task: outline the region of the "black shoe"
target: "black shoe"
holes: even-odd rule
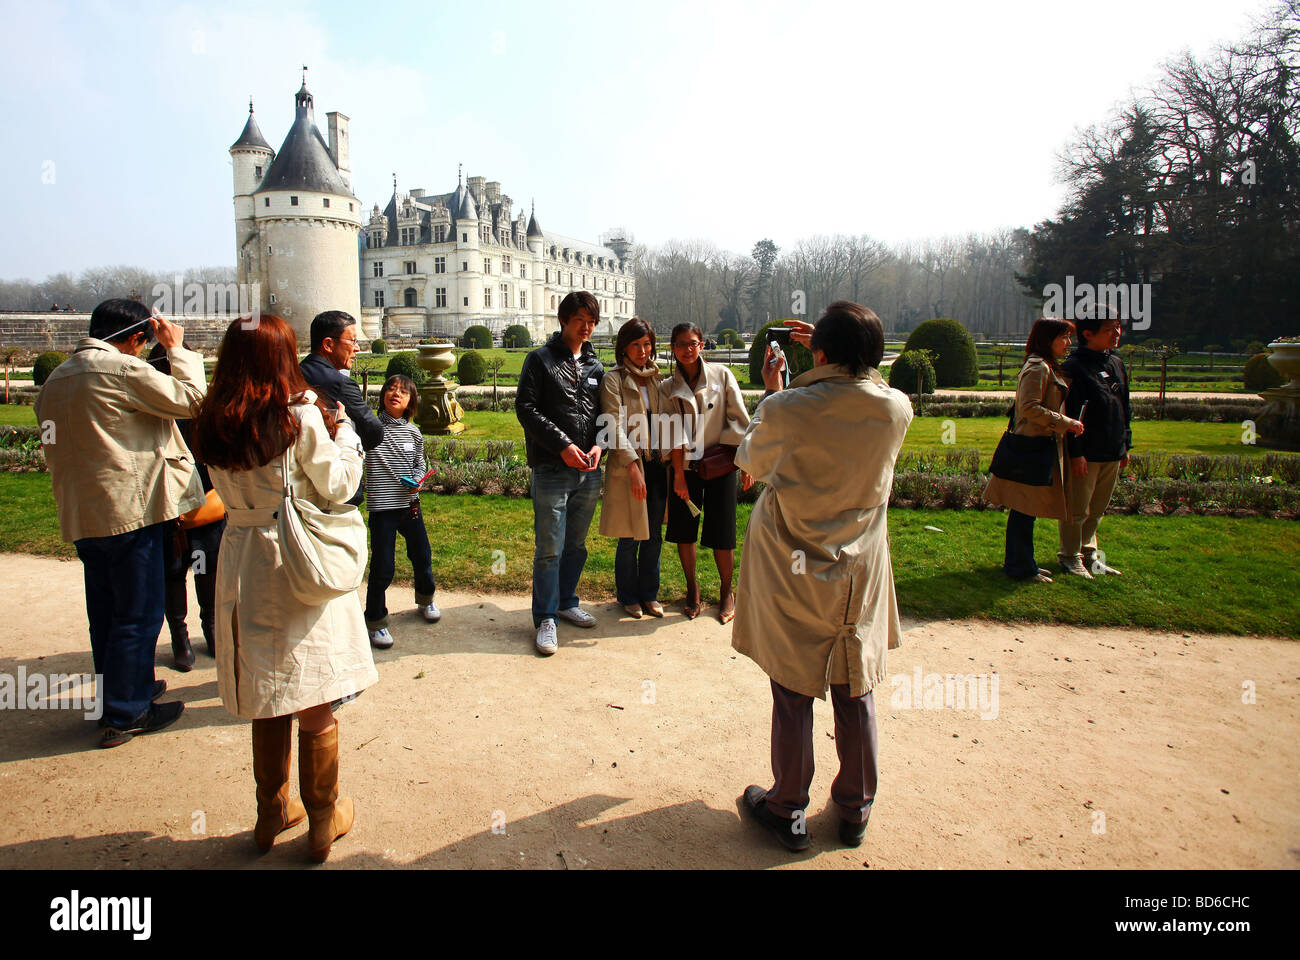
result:
[[[859,823],[854,823],[841,819],[839,823],[839,840],[846,847],[856,847],[860,846],[864,838],[866,827],[866,821]]]
[[[202,631],[206,646],[206,652],[209,657],[215,658],[215,630],[213,622],[210,620],[201,621]]]
[[[767,791],[756,785],[750,785],[744,790],[743,801],[745,808],[756,821],[770,831],[782,845],[792,852],[806,851],[811,843],[804,823],[776,815],[767,809],[765,799]]]
[[[160,696],[167,690],[166,680],[156,680],[153,687],[150,698],[151,702],[157,701]]]
[[[137,735],[154,732],[165,728],[175,722],[184,711],[184,704],[179,701],[162,704],[152,705],[147,713],[142,718],[126,728],[107,727],[98,745],[102,748],[109,748],[122,745]]]
[[[195,664],[195,656],[187,634],[173,635],[172,640],[172,649],[174,661],[174,668],[180,672],[190,672]]]

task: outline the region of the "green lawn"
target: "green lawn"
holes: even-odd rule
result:
[[[1089,581],[1062,576],[1052,585],[1013,582],[1000,573],[1005,515],[999,511],[926,511],[897,509],[890,513],[890,532],[899,601],[905,611],[925,618],[972,617],[1004,621],[1054,622],[1243,634],[1300,636],[1300,607],[1292,601],[1300,589],[1300,545],[1294,521],[1213,517],[1154,518],[1124,515],[1105,518],[1100,537],[1109,562],[1125,572],[1122,578],[1102,577]],[[527,592],[530,578],[533,546],[531,502],[523,498],[424,495],[436,578],[443,587],[486,592]],[[0,551],[71,557],[76,553],[60,539],[48,475],[0,473]],[[613,600],[613,540],[598,536],[598,516],[588,540],[590,554],[582,586],[582,597],[596,602]],[[661,599],[676,604],[684,597],[684,583],[673,547],[665,544]],[[1055,523],[1044,521],[1035,525],[1038,562],[1051,565],[1056,549]],[[704,598],[717,602],[718,575],[706,555],[699,563]],[[403,550],[397,550],[397,580],[408,584],[412,574]],[[751,508],[741,504],[738,521],[742,534]],[[505,572],[493,572],[494,560],[505,559]]]
[[[6,404],[0,404],[0,425],[15,426],[35,426],[36,422],[33,405]]]

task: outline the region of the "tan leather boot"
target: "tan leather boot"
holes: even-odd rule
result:
[[[336,721],[328,730],[315,734],[299,730],[299,763],[300,789],[310,822],[309,839],[311,858],[317,862],[323,862],[328,858],[333,841],[344,835],[352,828],[354,821],[354,806],[351,798],[338,799],[338,725]]]
[[[258,816],[254,831],[254,839],[259,849],[264,853],[270,850],[278,834],[301,822],[306,816],[306,811],[300,802],[289,797],[291,746],[293,715],[272,718],[252,720],[253,768],[256,785]]]

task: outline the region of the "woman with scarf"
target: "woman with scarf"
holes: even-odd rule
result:
[[[618,538],[615,559],[616,594],[619,602],[631,617],[639,620],[644,613],[657,618],[665,614],[657,598],[660,581],[661,530],[668,493],[666,442],[655,422],[667,406],[661,388],[662,377],[655,360],[655,335],[648,323],[635,316],[620,328],[615,345],[616,368],[606,374],[600,386],[604,433],[610,438],[599,533]]]

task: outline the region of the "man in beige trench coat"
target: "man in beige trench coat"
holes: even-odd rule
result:
[[[814,326],[791,320],[792,338],[811,347],[816,365],[779,393],[782,361],[763,366],[768,391],[735,455],[736,465],[767,484],[750,517],[745,539],[732,646],[755,661],[769,675],[773,699],[771,754],[774,784],[770,791],[752,784],[743,793],[746,810],[792,851],[810,845],[804,819],[813,772],[812,703],[831,689],[840,769],[830,792],[840,817],[840,840],[848,846],[860,845],[876,790],[876,736],[872,688],[885,677],[887,649],[899,646],[901,634],[888,541],[886,514],[895,461],[913,415],[908,396],[886,385],[877,370],[885,341],[878,316],[859,304],[837,300]]]

